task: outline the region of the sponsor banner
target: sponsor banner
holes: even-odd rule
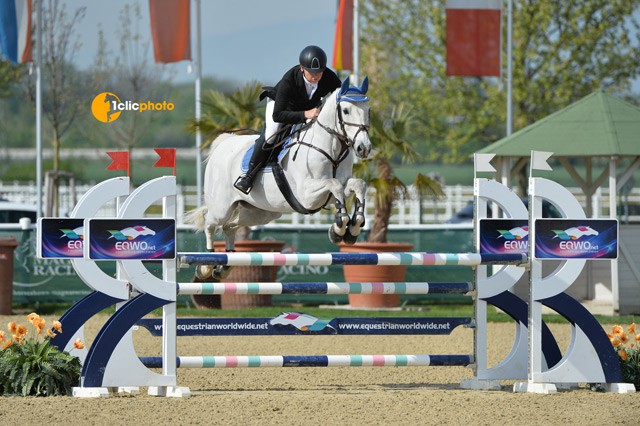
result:
[[[480,219],[480,254],[505,254],[528,253],[529,231],[528,220],[500,219]]]
[[[37,256],[41,259],[59,259],[82,258],[83,254],[84,230],[83,219],[73,218],[42,218],[38,220],[37,247]]]
[[[536,231],[535,240],[535,259],[568,259],[572,258],[587,259],[616,259],[618,252],[618,220],[606,219],[536,219],[535,226]]]
[[[384,317],[374,318],[336,318],[329,320],[321,320],[309,315],[297,312],[286,312],[274,318],[177,318],[177,336],[258,335],[369,335],[373,334],[378,335],[400,334],[407,335],[437,335],[450,334],[457,326],[470,324],[472,319],[451,317],[435,318]],[[136,323],[145,328],[154,336],[162,336],[162,320],[158,318],[143,318]]]
[[[85,257],[94,260],[122,260],[126,259],[147,260],[176,259],[176,232],[175,219],[89,219],[84,222],[87,233],[87,244],[85,250]]]

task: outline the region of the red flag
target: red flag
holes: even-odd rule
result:
[[[176,171],[176,148],[153,148],[160,157],[156,162],[153,167],[166,167],[173,168],[173,174],[175,177]]]
[[[338,13],[336,22],[334,43],[333,58],[332,65],[337,70],[353,70],[353,17],[354,11],[353,0],[339,0]]]
[[[190,40],[190,0],[149,0],[149,4],[152,36],[154,48],[155,61],[161,63],[168,63],[191,59]]]
[[[446,76],[501,76],[501,0],[446,0]]]
[[[129,151],[119,151],[117,152],[107,152],[107,155],[112,159],[112,163],[105,170],[127,170],[127,176],[129,176],[130,167],[129,158]]]

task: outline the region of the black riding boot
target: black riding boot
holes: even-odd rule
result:
[[[260,169],[267,161],[271,152],[270,150],[264,150],[263,147],[265,139],[264,130],[255,142],[254,149],[249,164],[247,172],[239,177],[234,183],[234,187],[247,195],[251,191],[255,177]]]

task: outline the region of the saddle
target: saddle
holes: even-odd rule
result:
[[[306,209],[297,199],[293,193],[282,168],[281,163],[284,158],[295,144],[293,136],[303,124],[292,125],[290,131],[283,131],[278,134],[274,147],[274,151],[260,171],[267,173],[273,173],[274,178],[278,187],[290,206],[297,212],[303,214],[313,214],[321,210],[322,207],[312,210]],[[243,157],[241,164],[241,170],[244,174],[249,168],[249,164],[255,145],[253,143],[248,149]],[[329,195],[327,202],[331,199]]]
[[[295,126],[290,126],[290,131],[287,131],[285,127],[283,131],[278,133],[275,140],[273,151],[270,155],[268,160],[259,171],[271,172],[273,164],[280,164],[293,145],[293,140],[292,136],[297,129],[297,125]],[[251,157],[256,144],[252,144],[244,154],[241,164],[241,172],[245,174],[248,170]]]

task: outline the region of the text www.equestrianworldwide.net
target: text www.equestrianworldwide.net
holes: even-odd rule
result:
[[[356,324],[352,323],[346,324],[339,324],[337,328],[341,330],[364,330],[368,331],[373,330],[451,330],[451,323],[403,323],[401,324],[384,322],[386,323],[366,323]]]

